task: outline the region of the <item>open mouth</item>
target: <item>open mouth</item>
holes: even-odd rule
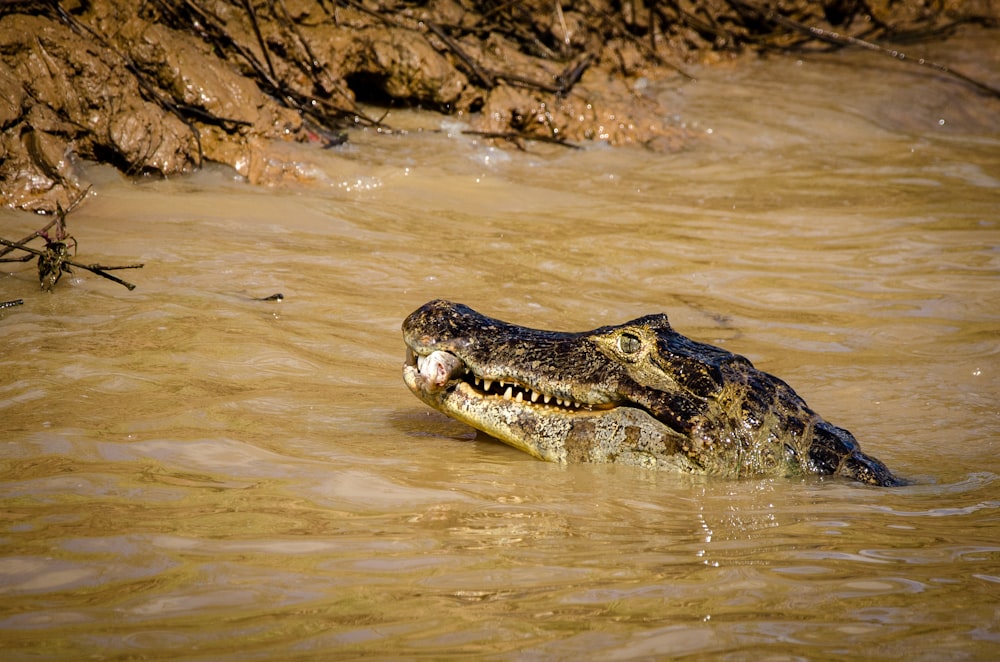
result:
[[[435,351],[425,356],[416,354],[408,346],[407,351],[407,365],[416,370],[422,378],[423,384],[430,390],[439,390],[456,386],[456,382],[467,384],[479,397],[492,398],[568,411],[594,411],[611,409],[615,406],[611,404],[592,404],[559,397],[508,378],[495,376],[489,377],[478,374],[460,359],[449,352]]]

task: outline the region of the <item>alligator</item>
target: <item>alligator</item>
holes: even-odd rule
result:
[[[555,332],[522,327],[485,316],[464,305],[435,299],[410,314],[401,325],[407,349],[402,377],[412,392],[427,405],[538,458],[555,462],[618,463],[672,471],[735,478],[756,476],[835,475],[878,486],[904,485],[881,461],[863,453],[852,434],[823,420],[783,380],[756,369],[748,359],[715,346],[696,342],[674,331],[665,314],[648,315],[629,322],[578,333]]]

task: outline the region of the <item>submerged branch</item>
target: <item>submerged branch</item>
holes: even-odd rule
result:
[[[18,241],[12,241],[0,238],[0,245],[6,247],[0,252],[1,256],[15,250],[22,251],[27,254],[19,258],[7,258],[0,261],[17,261],[26,262],[37,256],[39,280],[42,289],[50,291],[60,279],[63,273],[72,273],[70,266],[83,269],[124,286],[131,291],[137,286],[106,272],[112,270],[143,268],[144,264],[109,266],[94,263],[88,265],[69,259],[70,243],[76,249],[76,239],[66,232],[65,219],[67,213],[76,207],[86,196],[89,191],[89,187],[71,202],[67,211],[57,206],[57,217],[42,228]],[[45,242],[44,249],[38,249],[26,244],[36,238],[42,238]],[[48,235],[51,229],[53,236]]]
[[[524,141],[533,141],[556,145],[572,149],[583,149],[579,146],[558,138],[539,135],[532,135],[520,132],[498,132],[467,130],[463,130],[462,134],[482,137],[487,138],[504,140],[513,144],[523,151],[523,145]]]
[[[60,256],[55,259],[59,260],[53,267],[56,271],[71,272],[66,266],[70,266],[86,270],[125,286],[129,291],[134,290],[136,286],[106,272],[106,270],[144,268],[144,263],[121,266],[104,266],[97,264],[86,265]],[[0,238],[0,244],[15,249],[25,251],[39,258],[40,264],[40,281],[43,277],[41,263],[53,259],[50,251],[36,249],[32,247],[23,245]],[[51,285],[47,287],[45,282],[42,282],[43,289],[51,289]],[[58,277],[54,277],[52,282],[52,286],[58,281]],[[49,242],[54,245],[61,242]]]

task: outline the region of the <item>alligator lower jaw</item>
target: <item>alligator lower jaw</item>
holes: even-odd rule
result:
[[[403,368],[404,381],[413,393],[428,405],[455,419],[465,423],[539,459],[563,463],[567,462],[567,442],[586,436],[573,431],[584,428],[589,429],[597,419],[626,410],[607,406],[589,408],[582,404],[578,407],[572,403],[559,405],[555,398],[549,398],[550,404],[544,404],[544,396],[539,395],[532,403],[531,392],[525,389],[516,391],[513,385],[505,384],[504,393],[496,393],[499,380],[495,380],[490,392],[483,391],[484,380],[476,377],[460,362],[450,365],[443,371],[426,367],[423,361],[419,362],[426,369],[421,371],[417,358],[409,352]],[[444,381],[441,374],[447,374],[448,378]]]
[[[479,430],[517,449],[543,460],[560,463],[568,462],[567,444],[570,440],[583,437],[573,432],[577,427],[613,414],[618,410],[595,411],[582,409],[577,410],[553,405],[533,404],[529,401],[510,399],[495,395],[487,395],[467,381],[455,379],[446,388],[428,388],[428,381],[415,366],[406,365],[403,369],[404,381],[413,393],[428,405],[448,416]]]

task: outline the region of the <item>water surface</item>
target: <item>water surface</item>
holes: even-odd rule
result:
[[[97,194],[69,217],[82,262],[146,264],[122,275],[139,286],[132,292],[86,273],[67,275],[52,294],[38,293],[33,265],[2,265],[0,299],[25,298],[24,306],[0,312],[0,496],[4,518],[0,541],[0,635],[6,658],[327,659],[334,657],[545,659],[673,657],[990,659],[1000,644],[1000,378],[1000,107],[960,87],[891,62],[859,70],[870,54],[854,53],[695,70],[698,82],[652,86],[695,138],[687,150],[667,155],[632,149],[530,147],[528,152],[496,149],[431,114],[394,112],[387,120],[410,130],[398,136],[358,133],[340,149],[288,148],[313,183],[253,189],[219,168],[170,181],[131,183],[97,167]],[[461,301],[489,315],[536,327],[578,331],[663,311],[683,334],[739,352],[790,383],[823,417],[854,432],[864,447],[914,484],[891,491],[820,478],[722,481],[608,466],[560,466],[539,462],[422,406],[401,383],[401,319],[437,296]],[[931,53],[996,78],[1000,60],[989,34],[972,33]],[[41,222],[8,212],[0,215],[3,237],[22,237]],[[283,302],[256,301],[280,291]]]

